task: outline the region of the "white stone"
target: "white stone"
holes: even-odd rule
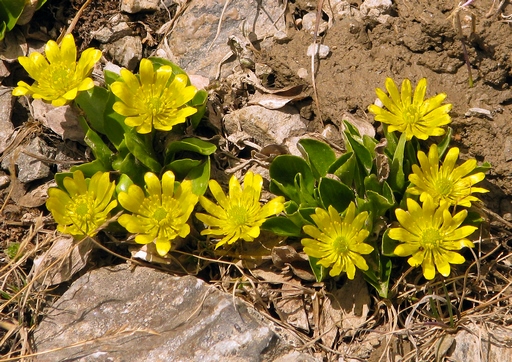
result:
[[[319,59],[323,59],[327,58],[330,53],[330,49],[329,46],[322,44],[312,44],[308,47],[307,52],[307,56],[311,57],[313,55],[318,53]]]

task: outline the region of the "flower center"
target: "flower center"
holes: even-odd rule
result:
[[[346,238],[342,236],[337,236],[333,241],[333,248],[336,254],[345,254],[349,249],[349,244],[346,239]]]
[[[414,105],[408,105],[403,111],[403,117],[404,121],[408,124],[413,124],[417,123],[420,117],[419,111],[419,107],[418,107]]]
[[[230,209],[228,213],[228,220],[230,220],[234,225],[241,226],[246,225],[248,222],[248,210],[242,205],[233,205]]]
[[[166,218],[168,213],[164,208],[160,207],[156,209],[153,214],[153,218],[160,222]]]
[[[440,178],[436,180],[435,185],[435,189],[438,195],[442,196],[446,196],[451,194],[453,185],[453,182],[446,178]]]
[[[441,234],[438,229],[435,229],[432,228],[424,230],[421,236],[421,244],[425,249],[430,250],[439,248],[439,246],[443,240]]]
[[[75,196],[73,202],[69,203],[67,207],[68,211],[68,215],[75,225],[83,232],[87,234],[91,231],[90,228],[93,224],[95,214],[93,206],[94,204],[94,199],[88,194],[84,194]]]
[[[65,93],[73,88],[75,79],[74,74],[74,70],[65,64],[60,63],[53,63],[49,69],[49,73],[48,75],[50,84],[52,89],[61,90],[61,92]]]

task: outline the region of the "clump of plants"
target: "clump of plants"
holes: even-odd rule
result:
[[[12,30],[15,25],[19,24],[23,25],[29,22],[33,13],[46,3],[46,0],[4,0],[0,2],[0,41],[4,39],[6,33]]]
[[[173,63],[161,58],[142,59],[138,74],[122,68],[119,75],[105,70],[105,87],[95,85],[89,75],[102,53],[94,49],[85,50],[78,61],[74,38],[68,34],[59,45],[52,41],[48,42],[44,56],[36,52],[18,59],[34,80],[32,86],[20,81],[12,93],[17,96],[28,95],[59,106],[72,103],[82,110],[81,124],[86,135],[84,140],[91,149],[95,159],[55,176],[58,187],[49,189],[46,205],[57,223],[57,229],[78,239],[91,237],[115,224],[134,236],[135,243],[152,245],[159,256],[167,256],[175,239],[188,237],[191,232],[191,217],[200,227],[200,232],[215,249],[230,246],[240,241],[251,242],[258,238],[262,230],[300,240],[317,281],[345,275],[351,280],[360,271],[382,298],[390,298],[389,287],[393,265],[403,263],[404,256],[411,267],[421,267],[424,278],[431,280],[438,274],[448,278],[454,265],[465,263],[461,249],[475,246],[469,238],[477,228],[480,218],[471,208],[487,190],[476,185],[484,179],[488,164],[479,166],[474,158],[458,165],[460,149],[450,146],[451,132],[449,126],[451,105],[444,103],[447,94],[441,93],[425,100],[427,81],[421,78],[413,92],[410,80],[403,80],[400,90],[390,77],[385,82],[386,90],[376,89],[379,104],[370,105],[369,110],[383,126],[383,136],[379,139],[360,134],[355,126],[346,121],[343,134],[346,151],[339,155],[326,143],[312,139],[302,139],[298,144],[303,156],[283,155],[276,157],[270,165],[270,191],[277,196],[268,202],[261,201],[263,178],[248,171],[242,184],[233,174],[226,194],[218,182],[210,178],[210,156],[216,152],[216,145],[196,137],[185,136],[185,127],[194,130],[200,126],[208,94],[193,87],[186,73]]]

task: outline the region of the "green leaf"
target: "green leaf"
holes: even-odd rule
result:
[[[391,275],[392,267],[392,263],[390,259],[382,255],[379,265],[379,276],[376,275],[375,271],[370,268],[367,271],[363,271],[363,275],[365,280],[371,285],[372,285],[379,295],[381,297],[387,299],[389,296],[389,279]]]
[[[347,151],[353,150],[356,157],[365,172],[365,175],[369,175],[373,166],[373,161],[374,157],[371,153],[375,154],[374,147],[370,150],[365,146],[364,142],[356,128],[352,126],[349,122],[345,121],[344,122],[346,129],[344,132],[345,138],[348,142],[350,146],[350,150],[347,145]]]
[[[300,174],[302,180],[299,186],[300,188],[310,195],[312,195],[314,190],[315,179],[309,166],[305,160],[297,156],[289,155],[280,155],[275,158],[271,164],[269,170],[271,180],[270,189],[274,194],[286,196],[300,204],[300,197],[297,197],[301,191],[296,186],[296,175]]]
[[[153,172],[157,174],[161,172],[162,166],[158,161],[155,154],[154,150],[152,149],[150,137],[146,137],[143,135],[138,134],[134,129],[124,134],[126,145],[130,151],[141,163],[147,167]]]
[[[175,175],[177,179],[184,179],[189,172],[194,168],[200,165],[204,161],[185,158],[187,159],[182,159],[176,160],[170,163],[166,166],[166,170],[168,169],[172,171]]]
[[[393,157],[390,169],[390,174],[388,180],[390,185],[393,190],[400,193],[404,190],[405,186],[404,159],[404,154],[406,142],[406,137],[404,132],[400,138]]]
[[[118,74],[114,72],[108,70],[104,70],[104,73],[105,83],[109,86],[113,83],[121,78],[120,74]]]
[[[191,180],[192,184],[192,192],[199,196],[203,195],[206,191],[210,177],[210,159],[208,158],[199,165],[193,168],[187,175],[185,179]]]
[[[133,128],[125,124],[124,121],[126,117],[122,116],[115,112],[112,108],[116,100],[115,94],[108,92],[108,96],[103,117],[104,119],[104,133],[116,148],[119,150],[121,145],[124,141],[124,135],[132,130]]]
[[[102,87],[95,86],[95,87],[88,91],[84,92],[80,92],[75,101],[78,105],[85,113],[85,115],[92,128],[98,132],[105,134],[104,124],[105,120],[104,116],[109,96],[109,91]]]
[[[22,13],[25,6],[25,0],[2,0],[0,3],[0,19],[5,24],[5,28],[8,32],[13,29]]]
[[[488,171],[492,168],[492,166],[489,162],[485,162],[479,166],[476,167],[470,174],[470,175],[473,174],[480,172],[482,172],[486,173]]]
[[[189,117],[193,129],[197,128],[206,110],[207,101],[208,97],[208,93],[204,90],[198,90],[194,97],[188,104],[189,105],[197,109],[196,113]]]
[[[451,127],[448,127],[448,130],[445,135],[441,141],[437,146],[438,151],[439,159],[442,159],[450,144],[453,131]]]
[[[121,174],[126,174],[133,182],[143,188],[145,184],[144,177],[145,173],[149,171],[140,161],[136,159],[134,155],[129,152],[125,157],[113,163],[114,169],[118,169]]]
[[[298,212],[302,218],[302,219],[306,221],[307,222],[302,225],[305,225],[306,223],[310,224],[314,224],[314,222],[311,217],[311,215],[315,213],[316,207],[300,207],[298,211]]]
[[[277,217],[272,217],[268,219],[262,224],[261,228],[264,230],[270,231],[277,235],[283,236],[296,237],[301,237],[301,227],[295,224],[293,221],[286,217],[282,216],[275,216]]]
[[[324,177],[320,179],[318,187],[319,195],[323,206],[326,210],[331,205],[340,213],[346,210],[351,201],[354,201],[355,197],[354,193],[349,187],[342,183],[336,180]]]
[[[38,1],[37,5],[36,10],[38,10],[45,4],[47,0],[38,0]]]
[[[314,139],[301,139],[298,143],[298,148],[310,166],[311,169],[315,178],[318,179],[325,176],[328,172],[329,168],[336,160],[336,156],[334,152],[331,147],[324,143]]]
[[[64,178],[68,177],[73,178],[73,173],[71,172],[59,172],[54,175],[54,178],[57,184],[58,188],[59,188],[62,190],[66,190],[63,183]]]
[[[157,69],[164,65],[169,66],[171,67],[173,72],[174,76],[178,74],[184,74],[188,76],[186,72],[176,64],[166,59],[158,57],[149,57],[148,59],[152,62],[155,68],[156,69]],[[187,84],[188,85],[190,85],[190,79]],[[171,82],[172,80],[175,77],[172,77]]]
[[[174,160],[176,153],[184,151],[189,151],[197,153],[201,155],[208,156],[212,154],[216,151],[217,147],[213,144],[209,142],[196,138],[187,138],[179,141],[175,141],[170,143],[167,148],[166,152],[165,163],[168,163]]]
[[[347,185],[352,185],[357,161],[353,152],[348,152],[337,159],[330,167],[329,172],[337,176],[341,181]]]
[[[383,234],[382,239],[382,255],[388,256],[391,257],[395,257],[397,256],[393,253],[396,248],[400,243],[399,241],[392,239],[388,236],[390,229],[391,228],[387,228]]]
[[[309,256],[308,258],[312,271],[318,283],[324,280],[327,276],[327,269],[318,263],[320,259]]]
[[[134,183],[129,176],[125,174],[121,174],[118,181],[117,180],[116,189],[116,193],[118,194],[121,192],[128,192],[128,188],[132,185],[134,184]]]
[[[79,165],[75,165],[70,168],[70,171],[73,172],[77,170],[79,170],[83,172],[85,178],[89,178],[93,176],[96,172],[102,171],[103,172],[107,172],[111,170],[110,166],[108,168],[99,160],[97,159],[90,162]]]
[[[79,122],[85,132],[84,142],[90,147],[93,154],[95,158],[101,162],[105,169],[111,169],[111,162],[113,154],[109,147],[104,143],[102,139],[95,131],[91,129],[86,121],[83,117],[79,117]]]

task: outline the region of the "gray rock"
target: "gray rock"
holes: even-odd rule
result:
[[[93,37],[97,40],[102,43],[107,43],[118,40],[123,37],[128,36],[133,34],[133,30],[131,29],[126,21],[128,21],[127,15],[117,14],[112,17],[108,20],[108,25],[101,28],[93,32]]]
[[[102,50],[104,50],[108,56],[110,56],[112,61],[130,70],[134,70],[139,63],[142,58],[142,41],[140,37],[136,36],[127,36],[122,38],[111,43],[105,45]]]
[[[510,329],[502,326],[493,325],[481,326],[473,324],[466,330],[461,330],[456,334],[454,344],[451,349],[453,352],[448,352],[449,360],[460,361],[470,361],[474,362],[493,361],[512,361],[512,348],[510,348],[510,343],[512,334]]]
[[[250,1],[229,1],[191,0],[184,12],[178,19],[172,32],[158,47],[157,55],[169,59],[178,64],[188,72],[198,74],[210,78],[216,78],[219,65],[231,50],[227,43],[230,36],[234,36],[240,39],[250,39],[256,47],[264,48],[273,45],[272,37],[279,31],[286,32],[285,20],[282,16],[283,8],[278,1],[272,0]],[[221,77],[227,77],[231,72],[235,63],[223,63]],[[221,21],[221,17],[225,2],[227,6]],[[216,35],[220,22],[220,33]],[[228,60],[234,62],[234,57]]]
[[[77,108],[69,105],[58,107],[53,107],[50,103],[46,103],[39,99],[32,100],[33,115],[35,120],[41,122],[44,126],[49,128],[64,139],[67,139],[84,143],[83,142],[85,134],[79,123],[79,112]]]
[[[9,142],[9,140],[14,131],[14,127],[11,121],[11,119],[13,104],[12,88],[2,86],[0,89],[0,154],[4,152],[5,149]]]
[[[291,106],[285,106],[278,110],[272,110],[256,105],[251,105],[235,111],[225,116],[225,127],[228,134],[234,134],[241,131],[251,137],[256,143],[262,147],[270,144],[283,144],[288,137],[305,133],[306,127],[297,110]]]
[[[160,0],[121,0],[121,11],[133,14],[135,13],[147,11],[155,11],[159,9]]]
[[[35,331],[35,345],[39,353],[52,350],[52,352],[37,355],[36,361],[60,361],[65,360],[84,361],[273,361],[290,353],[293,348],[282,341],[261,319],[255,316],[257,312],[243,303],[191,276],[177,277],[148,268],[138,266],[133,268],[126,264],[94,270],[79,278],[52,307]],[[311,357],[299,353],[296,360],[315,361]]]
[[[4,158],[1,165],[3,169],[9,169],[14,156],[14,161],[18,168],[18,180],[22,183],[27,183],[36,180],[48,177],[50,174],[50,167],[48,166],[48,162],[43,161],[36,157],[31,156],[30,154],[43,157],[42,158],[54,158],[54,149],[47,146],[45,142],[40,138],[36,136],[28,145],[24,146],[20,153],[20,149],[16,149]],[[24,153],[25,150],[28,153]]]

